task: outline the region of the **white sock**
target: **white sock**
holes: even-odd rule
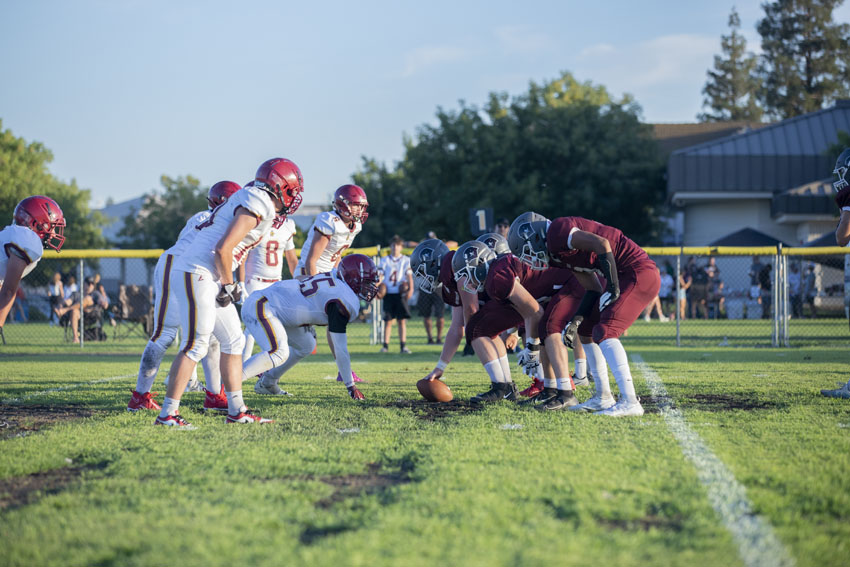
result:
[[[570,378],[557,378],[557,390],[564,390],[571,391],[574,389],[572,381]]]
[[[544,387],[547,388],[557,388],[557,379],[551,378],[544,378]]]
[[[180,400],[175,400],[169,397],[165,397],[163,402],[161,411],[159,415],[163,418],[173,415],[178,414]]]
[[[141,394],[146,393],[150,391],[156,378],[160,365],[165,353],[165,349],[163,349],[156,343],[149,341],[144,349],[141,360],[137,380],[136,391]]]
[[[587,374],[587,359],[580,359],[576,358],[574,365],[574,373],[576,378],[580,380],[586,378]]]
[[[236,390],[232,392],[226,392],[226,395],[228,403],[228,413],[235,416],[247,409],[243,401],[242,390]]]
[[[512,382],[511,372],[510,369],[510,364],[507,355],[503,356],[498,359],[501,365],[503,375],[505,379],[504,381],[508,383]]]
[[[496,383],[506,382],[505,381],[500,360],[496,359],[484,364],[484,367],[488,374],[490,378],[491,382]]]
[[[620,391],[620,398],[630,403],[636,403],[637,399],[626,353],[619,339],[612,338],[602,341],[600,347],[606,360],[614,375]]]
[[[588,363],[590,372],[594,380],[595,394],[604,397],[611,396],[611,393],[607,367],[604,356],[599,346],[595,343],[588,343],[583,346]]]

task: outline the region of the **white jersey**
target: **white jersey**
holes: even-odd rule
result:
[[[13,254],[23,259],[27,264],[22,274],[22,278],[33,270],[43,255],[43,245],[38,235],[32,229],[18,225],[10,225],[0,230],[0,286],[4,280],[9,259]]]
[[[271,227],[276,213],[272,199],[266,191],[253,187],[246,187],[231,195],[227,201],[213,210],[209,218],[197,226],[198,233],[191,242],[191,246],[180,256],[176,258],[174,269],[186,272],[209,275],[216,281],[221,280],[214,263],[216,245],[226,232],[239,206],[257,216],[258,222],[233,249],[233,266],[234,270],[243,261],[247,252],[258,244]]]
[[[170,254],[174,256],[180,256],[188,249],[190,244],[199,232],[198,226],[209,219],[212,213],[208,209],[197,213],[190,218],[186,223],[184,227],[181,231],[174,245],[165,251],[165,254]]]
[[[408,274],[412,273],[410,266],[410,260],[408,256],[400,255],[397,259],[390,255],[381,258],[378,267],[383,273],[383,282],[386,286],[388,294],[396,294],[400,293],[400,285],[406,279]]]
[[[328,322],[326,310],[327,305],[334,302],[341,306],[348,315],[348,323],[357,319],[360,307],[360,300],[354,292],[338,275],[335,270],[329,273],[321,273],[302,280],[293,279],[280,281],[267,288],[251,295],[260,294],[268,299],[268,306],[285,327],[316,325],[326,326]]]
[[[281,279],[282,270],[286,251],[294,249],[295,222],[288,218],[277,228],[274,223],[271,229],[257,246],[250,250],[245,261],[245,276],[246,282],[255,278],[266,281]]]
[[[334,211],[326,211],[319,214],[316,218],[308,233],[307,238],[302,248],[296,271],[300,274],[305,273],[307,257],[317,231],[331,238],[327,246],[318,259],[316,265],[317,273],[330,272],[335,266],[343,251],[351,246],[355,237],[362,229],[362,225],[359,221],[354,223],[354,228],[350,230],[347,223]]]

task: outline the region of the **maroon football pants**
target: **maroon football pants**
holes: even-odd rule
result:
[[[660,274],[653,261],[649,261],[633,269],[629,268],[618,272],[620,295],[618,299],[603,311],[600,315],[598,324],[593,327],[593,339],[596,344],[610,338],[619,338],[637,319],[646,307],[658,294],[660,287]]]

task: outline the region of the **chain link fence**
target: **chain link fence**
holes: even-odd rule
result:
[[[663,276],[658,299],[630,329],[624,340],[632,344],[668,346],[773,346],[850,345],[846,292],[849,288],[846,249],[840,248],[686,248],[646,248]],[[153,269],[162,250],[119,250],[95,251],[65,250],[58,254],[49,250],[33,272],[25,278],[5,328],[5,339],[12,344],[20,337],[36,337],[43,345],[79,342],[82,349],[87,344],[145,338],[151,332],[153,317]],[[371,341],[378,344],[382,327],[380,301],[363,306],[362,320],[371,326]],[[105,297],[105,302],[83,307],[80,318],[80,303],[86,294],[86,279],[91,277]],[[380,252],[374,248],[351,250],[377,258]]]

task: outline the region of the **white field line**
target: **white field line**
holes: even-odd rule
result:
[[[642,373],[670,430],[679,443],[684,454],[695,466],[699,479],[706,489],[710,503],[738,545],[740,557],[748,567],[786,567],[794,565],[794,560],[775,535],[771,525],[765,520],[753,513],[752,505],[747,497],[745,487],[738,483],[731,471],[713,453],[696,432],[692,430],[679,410],[672,407],[671,400],[658,374],[638,355],[632,355],[632,362]]]
[[[123,375],[115,376],[83,383],[71,384],[66,386],[49,389],[15,398],[7,398],[0,401],[0,403],[7,404],[12,404],[49,394],[74,389],[81,387],[111,382],[118,380],[129,378],[136,377],[136,374],[127,374]]]

